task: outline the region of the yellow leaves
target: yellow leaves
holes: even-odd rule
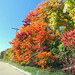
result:
[[[56,3],[53,5],[53,7],[57,7],[61,4],[57,3]]]
[[[36,38],[33,38],[33,40],[36,40]]]
[[[53,4],[55,1],[56,0],[49,0],[49,2]]]
[[[55,33],[55,36],[58,36],[58,33]]]
[[[47,15],[47,13],[44,13],[44,17],[48,16]]]
[[[50,16],[47,16],[47,18],[50,18]]]
[[[14,56],[14,53],[12,53],[11,56]]]
[[[48,1],[44,1],[46,2],[41,2],[43,3],[38,5],[42,7],[40,8],[46,8],[49,3]]]
[[[73,17],[72,17],[75,22],[75,16]]]

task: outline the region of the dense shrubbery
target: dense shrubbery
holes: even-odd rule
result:
[[[34,12],[33,11],[29,12],[29,13],[26,18],[26,19],[23,20],[24,23],[20,30],[20,33],[16,32],[16,37],[9,43],[13,45],[12,47],[13,48],[9,50],[8,60],[14,61],[16,63],[24,65],[28,64],[32,64],[37,65],[43,69],[45,69],[43,68],[49,69],[56,66],[56,67],[58,66],[62,68],[65,63],[66,66],[64,67],[67,67],[67,62],[68,64],[72,64],[74,63],[70,63],[71,58],[74,58],[75,50],[75,28],[74,30],[75,26],[74,25],[75,21],[73,17],[75,11],[73,11],[74,9],[74,4],[75,2],[70,2],[70,0],[69,1],[68,3],[68,0],[64,3],[62,1],[56,0],[58,1],[53,0],[49,0],[49,1],[42,2],[42,3],[38,5]],[[66,2],[68,4],[67,11],[66,13],[63,13],[63,9]],[[61,6],[58,8],[57,8],[60,4]],[[70,8],[69,6],[70,3]]]

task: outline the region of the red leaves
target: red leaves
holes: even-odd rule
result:
[[[75,69],[72,70],[72,75],[75,75]]]
[[[47,48],[49,47],[45,46],[41,48],[40,51],[40,52],[47,51]]]
[[[44,37],[42,35],[38,35],[36,38],[36,41],[41,41]]]
[[[38,33],[42,36],[46,36],[47,35],[45,30],[42,30]]]
[[[62,37],[59,39],[63,39],[59,42],[64,42],[64,46],[67,46],[67,51],[71,46],[73,51],[75,47],[75,29],[70,31],[69,31],[61,35]]]
[[[48,36],[51,32],[51,31],[50,29],[47,33]]]

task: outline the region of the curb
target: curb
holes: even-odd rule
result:
[[[8,63],[6,63],[6,64],[19,71],[26,74],[26,75],[30,75],[32,74],[28,72],[18,68]]]

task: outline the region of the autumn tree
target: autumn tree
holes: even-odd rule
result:
[[[63,13],[63,11],[64,7],[68,0],[65,2],[58,0],[54,1],[56,0],[48,0],[50,1],[41,2],[43,3],[39,4],[35,10],[30,12],[29,13],[26,18],[22,22],[24,23],[22,27],[21,25],[20,33],[16,32],[16,37],[9,43],[13,45],[12,48],[13,49],[8,50],[11,52],[11,56],[13,56],[12,61],[13,61],[19,64],[28,64],[33,63],[39,65],[41,65],[42,69],[50,67],[51,64],[55,62],[56,59],[58,59],[59,51],[59,49],[57,52],[57,47],[59,44],[59,40],[57,45],[57,41],[58,39],[56,38],[61,36],[61,34],[62,34],[69,31],[69,30],[73,30],[74,28],[74,20],[72,20],[73,15],[69,15],[71,14],[69,10],[70,9],[67,9],[67,13]],[[56,49],[56,50],[53,48],[55,45]],[[74,11],[74,10],[75,9],[71,10]]]

